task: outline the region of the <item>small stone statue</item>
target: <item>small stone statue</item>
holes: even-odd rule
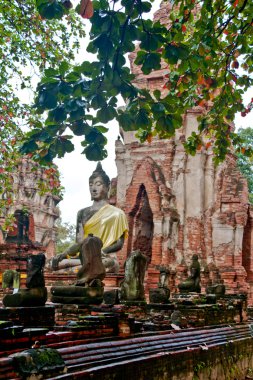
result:
[[[27,276],[26,285],[28,289],[32,288],[45,287],[44,273],[43,272],[45,264],[46,259],[44,254],[39,254],[37,255],[30,255],[27,260]]]
[[[219,297],[224,296],[225,294],[226,289],[225,288],[224,281],[220,279],[217,282],[217,283],[212,284],[212,282],[209,283],[206,288],[206,294],[214,294]]]
[[[170,292],[168,285],[168,281],[169,269],[167,268],[163,265],[161,265],[159,269],[160,269],[160,277],[157,289],[150,289],[149,292],[149,297],[150,303],[160,303],[164,304],[169,302]]]
[[[125,262],[125,277],[123,282],[121,285],[120,300],[125,301],[144,301],[145,299],[144,284],[144,280],[147,262],[147,257],[138,250],[132,252]]]
[[[197,256],[196,254],[192,256],[192,263],[190,267],[190,275],[186,280],[182,282],[178,285],[180,292],[180,293],[184,293],[195,292],[199,293],[201,292],[200,281],[200,265],[198,259],[198,254]]]
[[[169,269],[162,265],[160,267],[160,279],[158,285],[159,288],[167,288],[168,290],[168,281]]]
[[[27,260],[27,274],[26,289],[19,289],[17,293],[7,295],[3,298],[3,302],[4,306],[9,307],[25,307],[44,306],[46,302],[47,298],[47,290],[45,286],[44,276],[43,272],[45,264],[45,257],[44,253],[41,253],[37,255],[30,255]]]

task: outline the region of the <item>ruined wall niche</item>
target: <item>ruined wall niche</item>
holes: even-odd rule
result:
[[[15,221],[13,227],[7,234],[6,239],[5,239],[7,243],[13,243],[26,244],[30,243],[35,240],[34,239],[35,234],[34,227],[34,221],[33,217],[30,213],[25,210],[15,210],[14,215]]]
[[[132,219],[130,222],[131,227],[131,231],[129,237],[129,242],[128,251],[131,252],[135,250],[140,250],[148,259],[147,263],[151,263],[152,253],[153,231],[154,230],[153,215],[151,210],[147,193],[145,187],[142,183],[137,194],[136,203],[133,209],[128,216]]]

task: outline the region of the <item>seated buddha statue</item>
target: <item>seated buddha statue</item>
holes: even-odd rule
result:
[[[128,225],[125,213],[120,209],[108,203],[108,194],[110,186],[110,180],[109,178],[102,168],[101,162],[97,166],[89,179],[89,186],[91,197],[93,204],[90,206],[82,209],[77,213],[76,236],[76,243],[68,248],[65,252],[56,256],[52,262],[52,269],[56,270],[61,268],[60,263],[64,259],[64,267],[80,265],[80,260],[77,261],[70,259],[66,261],[66,258],[75,256],[79,252],[82,258],[85,254],[85,246],[83,243],[84,239],[91,234],[101,239],[103,245],[101,251],[102,257],[102,261],[105,267],[106,272],[117,273],[119,269],[119,266],[116,254],[122,247],[128,231]]]

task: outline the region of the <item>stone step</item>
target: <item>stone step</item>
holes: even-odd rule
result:
[[[66,340],[65,342],[58,337],[58,342],[54,341],[46,347],[56,348],[63,358],[68,369],[68,373],[55,376],[50,379],[82,379],[89,378],[90,374],[94,374],[102,368],[113,370],[114,367],[122,365],[123,367],[131,362],[141,363],[150,358],[160,357],[162,355],[177,355],[180,353],[186,353],[195,350],[205,351],[215,349],[220,346],[228,347],[227,345],[233,346],[237,342],[251,342],[253,334],[252,325],[246,324],[237,324],[229,326],[220,326],[195,329],[185,329],[185,330],[155,333],[141,334],[135,337],[124,339],[115,338],[114,340],[99,340],[88,343],[84,340]],[[4,375],[7,377],[0,377],[8,379],[19,379],[13,368],[11,358],[2,358],[0,361],[0,376]],[[68,336],[74,338],[73,334]]]
[[[248,325],[242,325],[238,326],[233,326],[221,327],[213,329],[194,329],[175,333],[171,333],[127,339],[110,342],[104,342],[92,344],[88,344],[59,349],[58,350],[61,354],[66,364],[69,373],[54,379],[71,379],[73,374],[77,378],[82,378],[85,371],[93,369],[98,366],[112,366],[124,361],[141,360],[144,358],[164,352],[173,354],[177,352],[191,350],[195,348],[199,348],[206,350],[220,345],[224,345],[236,341],[246,339],[251,339],[251,332]]]

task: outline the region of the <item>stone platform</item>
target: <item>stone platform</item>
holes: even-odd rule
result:
[[[25,327],[41,327],[52,328],[55,323],[55,307],[52,305],[44,305],[46,306],[30,307],[18,307],[14,308],[8,307],[4,308],[0,308],[0,321],[11,321],[18,325],[21,325]]]
[[[56,332],[48,335],[48,342],[52,348],[56,348],[67,368],[67,373],[42,378],[46,379],[60,379],[64,380],[79,379],[108,380],[112,379],[121,380],[139,380],[140,378],[162,380],[168,379],[177,380],[207,379],[212,380],[236,380],[250,379],[250,370],[253,365],[253,354],[252,325],[244,324],[237,324],[230,326],[213,327],[198,329],[188,329],[174,332],[147,333],[127,339],[99,340],[91,342],[86,341],[74,333],[70,333],[65,337]],[[21,380],[21,376],[18,372],[12,356],[0,358],[0,379]]]

